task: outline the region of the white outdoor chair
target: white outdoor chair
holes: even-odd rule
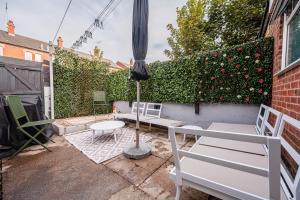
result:
[[[263,119],[261,127],[262,131],[258,132],[258,134],[254,134],[247,131],[249,129],[243,128],[243,125],[237,126],[229,126],[229,124],[225,126],[213,123],[208,129],[209,130],[219,131],[224,132],[241,133],[245,133],[253,135],[262,135],[277,136],[277,133],[280,122],[282,115],[279,111],[271,108],[264,108],[264,106],[261,106],[262,109],[265,109],[264,114],[259,118]],[[267,146],[259,144],[247,142],[238,141],[234,141],[216,138],[205,137],[201,137],[197,142],[204,145],[208,145],[221,148],[226,149],[236,150],[250,153],[262,155],[267,155]],[[273,121],[269,118],[272,116],[276,117],[275,121],[274,121],[273,125],[269,122]],[[260,114],[263,112],[259,112],[259,116]],[[245,125],[248,126],[250,125]],[[253,128],[254,130],[254,125]]]
[[[161,127],[176,126],[180,126],[184,124],[184,122],[176,120],[171,119],[161,118],[162,107],[163,107],[162,103],[148,103],[147,106],[144,118],[141,119],[141,122],[148,123],[149,125],[149,130],[151,130],[152,125],[163,126]]]
[[[115,119],[121,119],[136,120],[137,116],[136,117],[137,113],[137,102],[133,102],[132,106],[131,113],[116,113],[114,116]],[[139,105],[139,116],[140,120],[143,119],[145,111],[146,103],[144,102],[140,102]]]
[[[295,173],[296,174],[291,174],[291,172],[289,171],[287,166],[284,161],[282,162],[281,163],[281,184],[285,193],[287,197],[287,199],[290,199],[295,200],[300,199],[300,183],[299,185],[300,179],[300,155],[298,151],[294,149],[294,147],[286,140],[284,135],[284,131],[288,129],[291,131],[291,126],[299,135],[300,131],[300,121],[297,120],[286,115],[283,115],[282,118],[279,128],[278,133],[279,138],[280,137],[281,141],[282,149],[286,149],[285,150],[289,155],[296,165],[297,169]],[[290,126],[287,129],[286,125]]]
[[[279,200],[280,194],[280,139],[276,137],[272,137],[256,135],[232,133],[206,130],[199,131],[177,127],[169,127],[169,132],[171,139],[172,151],[175,158],[175,167],[170,173],[171,177],[175,182],[177,190],[176,195],[176,199],[180,198],[181,189],[182,185],[186,185],[222,199],[233,199],[256,200],[268,199]],[[182,150],[178,149],[176,141],[175,132],[185,134],[191,134],[201,136],[253,143],[269,145],[269,156],[260,156],[236,151],[217,148],[195,144],[201,150],[203,146],[203,152],[196,152],[197,148],[193,148],[189,151]],[[206,155],[206,153],[214,151],[214,156]],[[230,152],[225,156],[221,158],[222,152]],[[228,159],[232,155],[236,160]],[[243,155],[250,155],[250,157],[243,157]],[[243,158],[240,162],[237,158]],[[259,167],[256,163],[259,163]]]
[[[250,134],[255,134],[262,135],[262,131],[264,124],[267,112],[269,108],[269,107],[263,104],[261,104],[257,117],[255,125],[243,124],[226,123],[222,123],[216,122],[212,123],[209,128],[212,129],[217,130],[221,130],[231,132],[243,133]]]
[[[291,159],[293,159],[298,168],[293,175],[288,171],[288,167],[284,166],[284,162],[281,162],[281,178],[280,197],[278,194],[278,199],[287,200],[296,200],[300,193],[299,178],[300,180],[300,168],[299,170],[300,158],[299,153],[285,140],[283,135],[285,125],[287,124],[290,131],[292,126],[294,131],[300,131],[300,122],[290,117],[283,115],[280,122],[280,127],[278,130],[278,137],[280,137],[282,146],[290,156]],[[258,168],[269,168],[273,162],[269,163],[270,158],[270,154],[264,156],[253,154],[232,150],[217,148],[210,146],[202,145],[197,143],[188,151],[197,154],[201,154],[208,157],[212,157],[224,160],[242,164],[254,166]],[[236,172],[231,172],[223,167],[218,171],[214,171],[215,175],[216,176],[212,178],[219,178],[221,182],[225,183],[229,186],[241,187],[245,186],[243,182],[249,182],[253,185],[246,185],[246,190],[250,191],[250,190],[254,191],[254,194],[261,194],[262,196],[266,196],[268,192],[266,185],[269,184],[266,178],[261,178],[256,180],[252,180],[250,176],[245,177],[240,174]],[[232,199],[232,196],[227,197],[227,196],[214,191],[209,188],[200,188],[199,190],[203,191],[220,198],[225,199],[227,198]],[[205,173],[205,176],[214,176],[209,174],[210,173],[202,169],[204,167],[198,168],[194,163],[194,170],[202,170],[202,173]],[[173,177],[177,175],[174,169],[171,173],[171,177],[176,181],[177,180]],[[188,162],[181,160],[186,166]],[[196,174],[202,174],[197,172],[193,172]]]

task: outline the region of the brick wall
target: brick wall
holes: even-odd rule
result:
[[[273,68],[273,74],[272,97],[272,107],[277,110],[298,120],[300,120],[300,65],[284,73],[277,74],[281,69],[282,56],[283,36],[283,17],[279,17],[271,26],[270,24],[267,34],[269,36],[274,36],[274,45]],[[287,124],[284,131],[283,136],[288,142],[294,148],[300,153],[300,130],[294,129]],[[295,177],[298,166],[288,153],[282,147],[282,159],[285,164],[289,170],[292,176]]]
[[[8,57],[20,59],[24,59],[25,57],[25,52],[27,51],[32,53],[32,58],[34,62],[35,59],[35,54],[41,54],[42,58],[42,60],[49,60],[49,54],[46,52],[39,51],[35,50],[28,49],[21,47],[11,45],[7,44],[0,43],[1,46],[3,46],[3,56]]]
[[[283,17],[276,19],[276,22],[269,27],[269,34],[274,37],[274,46],[273,71],[274,77],[273,75],[272,100],[272,107],[296,119],[300,120],[300,65],[290,70],[285,73],[278,75],[275,74],[280,71],[281,67],[282,52],[283,36]]]

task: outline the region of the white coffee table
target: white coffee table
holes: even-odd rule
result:
[[[182,128],[194,130],[203,130],[203,128],[199,126],[191,125],[185,125],[180,128]],[[186,139],[186,134],[184,134],[183,141],[187,140]],[[198,138],[196,134],[195,136],[195,140],[196,142]]]
[[[94,142],[94,136],[96,131],[100,131],[101,133],[101,135],[109,134],[113,134],[115,142],[117,142],[116,134],[116,130],[119,129],[123,128],[125,125],[125,123],[121,121],[105,121],[101,122],[95,123],[90,126],[90,130],[91,128],[93,132],[92,141],[93,144]]]

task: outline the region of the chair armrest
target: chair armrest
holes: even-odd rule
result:
[[[30,122],[26,123],[21,126],[20,127],[20,128],[24,128],[28,127],[37,126],[50,124],[54,122],[54,120],[50,119],[52,120],[45,120]]]

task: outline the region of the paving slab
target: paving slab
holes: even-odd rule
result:
[[[114,158],[112,162],[107,162],[103,164],[114,171],[136,186],[137,186],[143,182],[156,170],[166,161],[162,159],[152,155],[147,158],[140,160],[133,160],[125,158],[122,154],[116,158]]]
[[[152,147],[152,155],[145,159],[139,160],[131,160],[126,158],[122,155],[117,156],[98,165],[91,161],[83,154],[70,144],[62,136],[54,136],[55,143],[48,142],[47,146],[54,152],[47,152],[40,146],[36,145],[26,149],[14,159],[10,160],[3,160],[3,199],[22,199],[29,200],[41,199],[46,200],[51,199],[86,199],[135,200],[146,199],[144,200],[161,199],[174,199],[175,195],[175,187],[174,183],[169,177],[168,172],[174,166],[172,156],[171,145],[167,137],[167,130],[162,130],[157,128],[153,128],[151,133],[145,133],[153,138],[150,142]],[[182,199],[192,199],[208,200],[208,195],[188,187],[183,187]],[[194,143],[193,139],[189,139],[183,143],[182,134],[176,134],[178,145],[183,149],[188,150]],[[91,117],[82,119],[71,118],[68,122],[61,120],[63,125],[65,123],[70,127],[70,120],[74,123],[85,121],[89,121]],[[147,130],[147,126],[142,126],[141,131]],[[134,123],[128,125],[134,128]]]
[[[153,198],[142,191],[136,187],[132,185],[132,186],[127,187],[113,195],[111,197],[109,200],[154,200],[154,198]]]
[[[139,188],[152,197],[158,199],[174,199],[175,195],[175,187],[172,181],[168,176],[168,172],[173,166],[171,163],[167,162],[151,176],[145,180],[145,182],[139,186]]]
[[[146,179],[144,183],[139,186],[139,188],[152,197],[159,200],[171,199],[175,199],[176,192],[176,188],[174,183],[170,178],[168,173],[174,166],[171,162],[166,162],[161,168],[156,171],[153,175]],[[183,190],[181,197],[182,200],[206,200],[208,199],[208,195],[199,191],[193,189],[188,187],[184,187]]]
[[[52,148],[53,152],[40,152],[39,154],[18,156],[13,159],[4,161],[3,164],[4,168],[3,177],[3,199],[10,200],[30,200],[40,199],[47,200],[58,199],[62,200],[101,199],[108,199],[112,195],[126,187],[130,186],[130,183],[103,165],[96,165],[80,152],[70,145],[69,147],[58,147]]]

